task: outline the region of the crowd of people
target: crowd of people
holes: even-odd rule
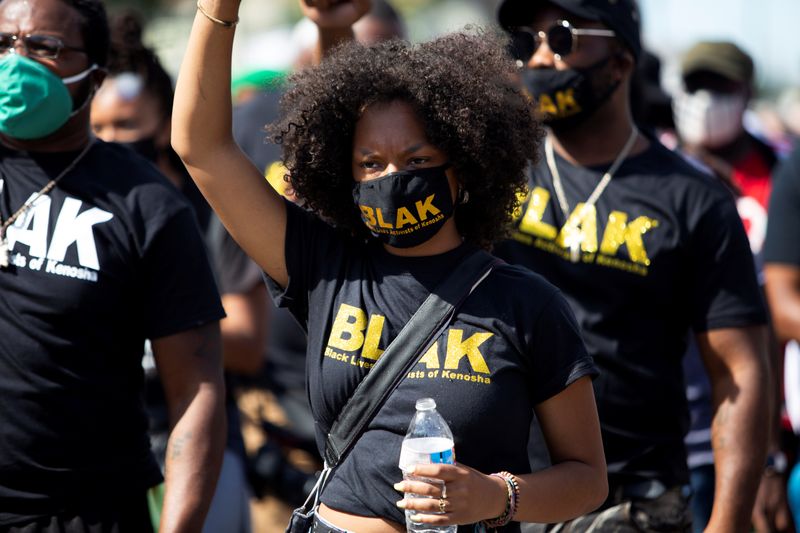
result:
[[[636,0],[501,0],[496,30],[469,28],[422,43],[408,43],[404,22],[387,0],[299,0],[317,36],[290,73],[275,75],[232,105],[231,61],[239,0],[200,0],[179,77],[174,82],[142,38],[142,21],[133,11],[108,16],[102,0],[0,0],[0,533],[192,531],[250,533],[252,501],[268,494],[301,508],[286,531],[384,533],[458,525],[458,531],[549,532],[792,532],[800,527],[800,473],[795,432],[800,433],[800,155],[748,126],[747,112],[756,95],[756,64],[734,41],[699,41],[680,58],[680,87],[670,95],[660,88],[658,58],[644,49]],[[418,464],[405,478],[398,467],[402,442],[419,398],[432,397],[454,434],[455,463]],[[256,419],[266,441],[246,446],[242,430],[243,394],[252,389],[267,391],[282,420]],[[292,450],[306,453],[306,465],[292,459]]]

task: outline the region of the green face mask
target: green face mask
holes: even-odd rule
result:
[[[78,110],[72,112],[73,102],[66,85],[85,79],[98,66],[94,65],[80,73],[62,80],[41,63],[15,53],[9,53],[0,59],[0,133],[9,137],[23,140],[38,139],[54,133],[68,121]]]

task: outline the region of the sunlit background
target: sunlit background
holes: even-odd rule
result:
[[[639,0],[643,24],[643,45],[662,60],[661,83],[669,93],[680,83],[677,74],[680,57],[697,40],[722,39],[734,41],[752,55],[756,65],[755,96],[745,121],[752,132],[779,146],[779,154],[783,155],[791,144],[786,137],[787,131],[794,138],[800,137],[800,32],[797,27],[800,16],[800,0]],[[242,0],[233,59],[233,80],[253,80],[252,74],[261,71],[287,71],[300,51],[314,43],[316,30],[309,21],[302,21],[297,0]],[[156,50],[168,71],[175,77],[179,68],[196,8],[196,0],[108,0],[111,14],[132,7],[145,17],[145,43]],[[493,26],[499,0],[388,0],[404,17],[410,40],[420,41],[469,24]]]
[[[735,41],[756,59],[758,84],[762,92],[775,94],[785,87],[800,84],[800,34],[797,24],[800,19],[800,0],[639,0],[642,13],[645,45],[665,61],[665,76],[669,76],[672,64],[686,48],[699,39],[722,38]],[[237,32],[237,45],[234,68],[237,74],[252,69],[282,69],[287,67],[294,57],[297,47],[305,42],[302,30],[295,27],[301,16],[296,0],[244,0],[242,4],[242,21]],[[394,4],[405,17],[411,40],[423,40],[445,31],[462,27],[468,23],[493,24],[498,0],[394,0]],[[170,72],[176,72],[182,56],[195,8],[195,0],[115,0],[109,3],[112,12],[124,7],[137,8],[148,18],[147,43],[156,48]]]

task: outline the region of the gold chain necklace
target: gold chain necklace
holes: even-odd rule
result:
[[[618,169],[627,157],[634,145],[638,137],[638,128],[633,127],[631,134],[620,152],[582,207],[576,218],[577,221],[583,220],[584,213],[593,206],[604,191]],[[568,220],[570,216],[569,208],[563,188],[558,169],[556,165],[551,135],[549,133],[545,140],[545,152],[547,164],[553,179],[553,184],[558,202],[564,216]],[[565,243],[569,249],[571,262],[576,263],[580,260],[580,254],[583,237],[580,231],[576,227],[565,233]]]
[[[41,189],[36,193],[15,212],[0,225],[0,268],[7,268],[10,263],[10,248],[6,234],[7,229],[23,214],[31,208],[40,197],[49,193],[63,177],[67,175],[83,158],[89,151],[95,142],[92,139],[86,146],[61,173],[50,181]]]

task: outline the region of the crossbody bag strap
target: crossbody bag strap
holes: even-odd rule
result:
[[[324,459],[327,468],[335,468],[347,454],[389,396],[421,355],[427,350],[449,325],[457,309],[469,295],[488,275],[494,267],[503,262],[482,250],[476,250],[438,285],[397,335],[358,386],[330,430],[327,440]]]

